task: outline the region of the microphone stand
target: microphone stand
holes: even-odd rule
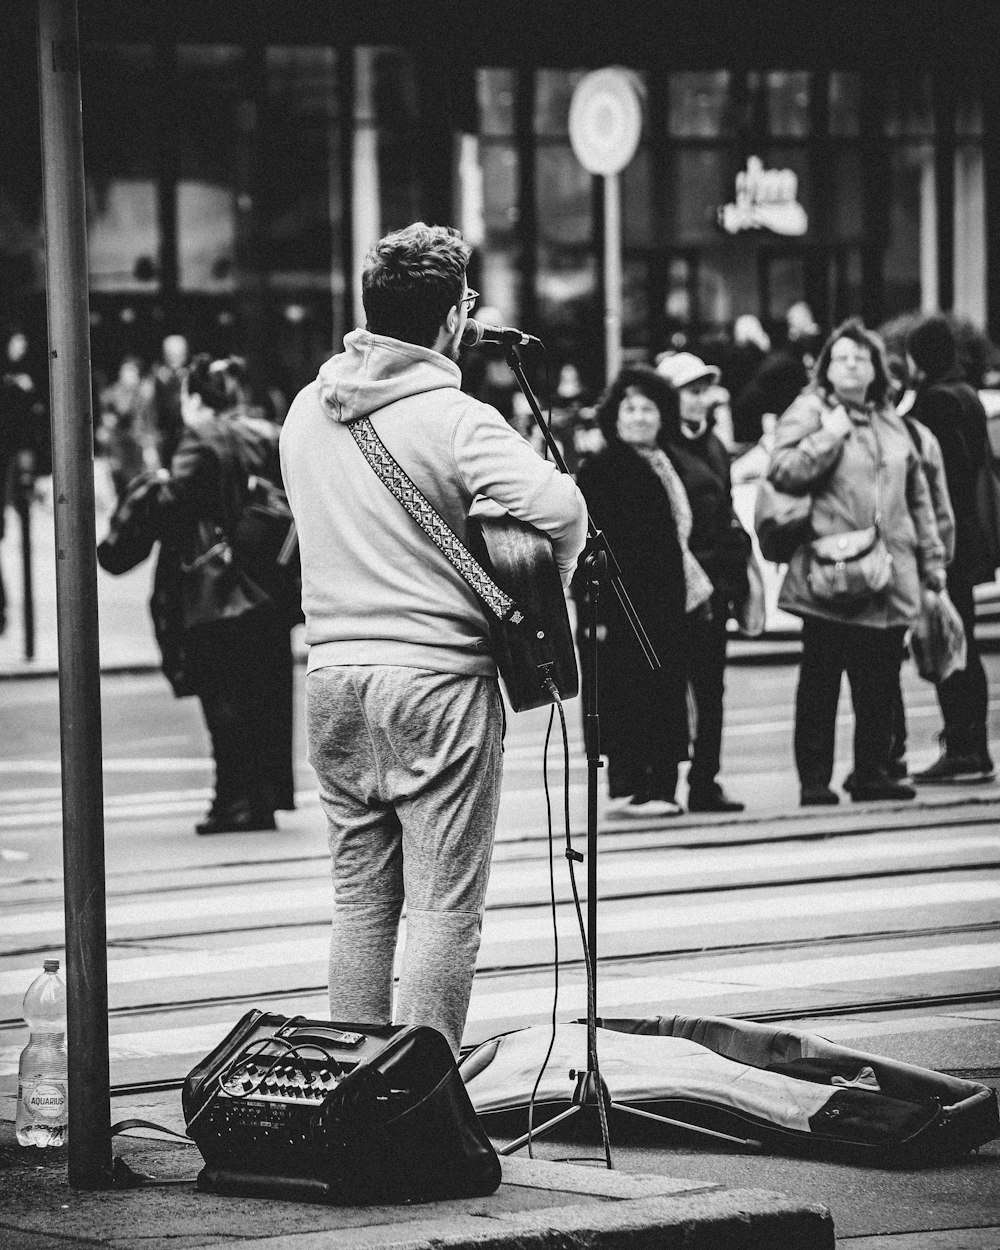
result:
[[[597,606],[604,582],[609,582],[652,672],[660,669],[660,662],[623,583],[619,567],[605,535],[595,527],[588,513],[588,534],[582,563],[587,573],[583,643],[581,647],[585,750],[587,758],[587,882],[586,959],[588,980],[587,1019],[587,1070],[568,1073],[576,1083],[567,1109],[498,1150],[497,1154],[507,1156],[553,1131],[558,1125],[584,1110],[598,1110],[607,1167],[613,1168],[608,1130],[608,1113],[612,1108],[632,1116],[749,1147],[760,1144],[614,1101],[600,1073],[597,1040],[597,901],[598,773],[601,768],[598,680]],[[500,340],[504,355],[559,471],[569,474],[565,460],[525,376],[518,349],[518,339],[511,333]]]

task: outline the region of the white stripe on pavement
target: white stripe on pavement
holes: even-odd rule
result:
[[[602,1013],[606,1016],[635,1004],[661,1001],[665,1007],[678,1000],[746,994],[808,987],[820,992],[831,985],[939,974],[978,971],[1000,967],[1000,946],[994,942],[986,944],[951,946],[782,962],[715,965],[692,972],[691,979],[675,975],[633,978],[604,971],[599,980],[599,999]],[[515,1020],[551,1011],[552,988],[493,992],[485,980],[474,982],[469,1017],[470,1022],[508,1017]],[[585,1011],[586,987],[581,981],[561,987],[559,1011]]]
[[[600,982],[600,1005],[605,1016],[635,1004],[661,1002],[664,1007],[697,998],[809,987],[819,990],[833,984],[979,970],[996,966],[1000,959],[996,944],[945,947],[767,964],[719,965],[696,980],[667,975],[639,978],[617,977],[609,970],[603,971]],[[112,1060],[146,1058],[157,1055],[203,1054],[220,1042],[227,1025],[218,1024],[111,1035],[110,1046]],[[551,1008],[552,988],[497,992],[486,978],[474,982],[469,1022],[508,1019],[521,1025],[527,1017],[547,1014]],[[872,1024],[861,1021],[815,1028],[824,1035],[844,1037],[872,1032],[918,1031],[931,1025],[927,1016],[908,1021],[896,1020]],[[561,987],[559,1010],[561,1018],[585,1011],[585,985],[577,983]],[[0,1047],[0,1078],[15,1074],[23,1038],[14,1046]],[[934,1028],[983,1026],[985,1013],[979,1011],[977,1017],[949,1018],[947,1026],[934,1016]],[[325,1006],[325,994],[316,998]]]
[[[644,854],[604,856],[598,866],[599,885],[642,882],[651,887],[664,876],[674,877],[682,873],[685,879],[723,872],[759,875],[776,867],[805,864],[815,869],[854,863],[861,869],[875,860],[916,860],[923,856],[951,858],[958,852],[979,850],[997,854],[997,836],[988,832],[963,834],[937,833],[933,838],[915,839],[911,830],[903,828],[890,834],[867,835],[863,840],[853,837],[835,838],[823,843],[810,842],[790,848],[787,843],[742,845],[734,844],[716,849],[693,850],[683,847],[659,846]],[[534,881],[547,880],[547,870],[540,860],[531,864],[497,865],[491,879],[491,886],[519,889]]]
[[[980,903],[1000,900],[1000,882],[979,880],[908,884],[891,884],[863,889],[816,892],[771,898],[735,897],[714,901],[643,900],[626,906],[606,904],[601,923],[601,931],[623,933],[639,929],[651,936],[654,931],[756,920],[827,916],[843,913]],[[328,878],[293,887],[260,889],[243,886],[220,893],[183,899],[136,900],[107,907],[107,928],[197,919],[203,917],[241,917],[257,927],[263,927],[263,917],[276,913],[282,920],[294,919],[306,910],[330,910],[333,892]],[[535,939],[551,932],[551,916],[503,912],[486,914],[483,940]],[[0,917],[0,936],[9,937],[63,930],[64,913],[61,908]]]

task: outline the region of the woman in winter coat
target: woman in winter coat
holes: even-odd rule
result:
[[[682,479],[692,510],[691,550],[713,584],[710,612],[691,618],[689,637],[689,682],[696,712],[696,727],[688,781],[688,810],[695,812],[739,812],[745,804],[728,796],[717,780],[721,764],[725,670],[727,657],[728,621],[748,594],[747,560],[752,546],[733,509],[728,451],[714,431],[710,411],[711,391],[718,381],[719,369],[684,351],[661,359],[656,370],[669,381],[677,396],[663,431],[671,460]]]
[[[853,318],[833,331],[816,362],[813,384],[791,406],[778,422],[768,478],[780,492],[811,495],[811,538],[820,539],[876,526],[891,558],[885,588],[847,601],[832,601],[822,588],[825,566],[818,562],[809,540],[801,544],[791,558],[779,597],[779,607],[802,618],[802,656],[796,703],[794,747],[803,805],[834,804],[839,798],[830,786],[834,760],[835,724],[842,674],[848,673],[855,717],[852,799],[913,799],[914,787],[889,775],[893,698],[904,635],[921,610],[921,587],[940,589],[945,585],[944,553],[918,451],[890,401],[891,383],[880,339]]]
[[[292,740],[292,659],[288,613],[283,605],[264,595],[256,606],[235,616],[221,602],[216,617],[193,621],[188,601],[180,609],[185,682],[199,697],[211,741],[216,771],[214,800],[206,819],[195,827],[199,834],[275,829],[275,810],[294,808]],[[196,356],[181,387],[181,407],[185,429],[170,466],[170,537],[164,539],[162,558],[175,550],[182,566],[192,567],[205,545],[205,521],[232,540],[245,502],[250,474],[281,483],[277,447],[279,429],[274,423],[242,411],[238,365]],[[170,594],[191,597],[190,573],[170,576],[168,569],[157,577]]]
[[[675,797],[679,762],[688,757],[687,672],[687,615],[703,609],[711,594],[711,583],[686,546],[691,524],[690,507],[681,482],[666,453],[662,439],[663,423],[676,401],[667,383],[647,366],[623,368],[598,407],[598,419],[607,447],[581,467],[578,480],[596,526],[604,532],[621,571],[623,584],[662,666],[655,672],[650,668],[610,586],[604,586],[597,606],[606,634],[599,680],[602,747],[608,758],[609,797],[627,799],[626,810],[639,814],[673,815],[681,811]],[[585,574],[577,573],[577,596],[584,593]]]

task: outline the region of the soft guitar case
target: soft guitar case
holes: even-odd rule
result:
[[[501,1181],[500,1163],[476,1116],[445,1037],[433,1028],[331,1023],[252,1011],[189,1073],[181,1099],[188,1133],[206,1161],[197,1185],[210,1192],[345,1204],[416,1201],[487,1195],[495,1191]]]
[[[724,1017],[673,1016],[598,1020],[598,1055],[612,1101],[691,1125],[756,1140],[778,1151],[811,1148],[880,1163],[898,1162],[908,1165],[974,1149],[1000,1136],[997,1094],[986,1085],[837,1045],[816,1034]],[[462,1062],[461,1071],[477,1112],[495,1136],[515,1136],[527,1130],[525,1111],[549,1044],[549,1028],[538,1026],[484,1041]],[[586,1024],[579,1022],[559,1024],[546,1072],[538,1088],[534,1121],[536,1128],[567,1107],[571,1091],[566,1069],[580,1066],[586,1053]]]

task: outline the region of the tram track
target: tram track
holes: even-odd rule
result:
[[[751,953],[755,955],[782,953],[813,952],[869,942],[898,943],[915,940],[927,940],[1000,932],[1000,921],[964,924],[928,926],[908,929],[850,932],[756,942],[729,942],[712,945],[678,946],[632,953],[600,955],[598,977],[602,968],[640,967],[650,963],[669,963],[679,960],[693,961]],[[164,1016],[184,1011],[190,1012],[220,1006],[232,1006],[260,1000],[262,991],[249,991],[239,994],[215,994],[199,998],[165,999],[161,1002],[109,1007],[109,1019],[125,1019],[137,1016]],[[534,977],[551,971],[552,960],[540,960],[529,963],[479,964],[475,976],[482,982],[500,982],[516,977]],[[324,982],[281,989],[280,998],[285,999],[327,993]],[[560,972],[583,969],[584,961],[582,954],[559,958]],[[0,1031],[24,1026],[20,1017],[0,1019]],[[1000,997],[1000,990],[989,997]],[[795,1015],[809,1014],[796,1011]]]
[[[792,1010],[779,1009],[751,1012],[730,1012],[728,1018],[763,1024],[857,1016],[870,1013],[887,1014],[967,1007],[996,1002],[997,995],[993,990],[959,994],[918,995],[895,999],[873,998],[835,1005],[827,1004]],[[182,1076],[118,1083],[111,1086],[111,1098],[139,1096],[182,1089],[187,1073]],[[1000,1068],[977,1069],[966,1078],[980,1080],[995,1079],[1000,1073]],[[256,1001],[252,996],[241,996],[232,1000],[232,1005],[242,1005]],[[965,1071],[956,1071],[952,1075],[966,1075]],[[289,996],[305,992],[290,991]],[[213,1000],[216,1006],[225,1000]],[[463,1054],[474,1048],[465,1047]]]

